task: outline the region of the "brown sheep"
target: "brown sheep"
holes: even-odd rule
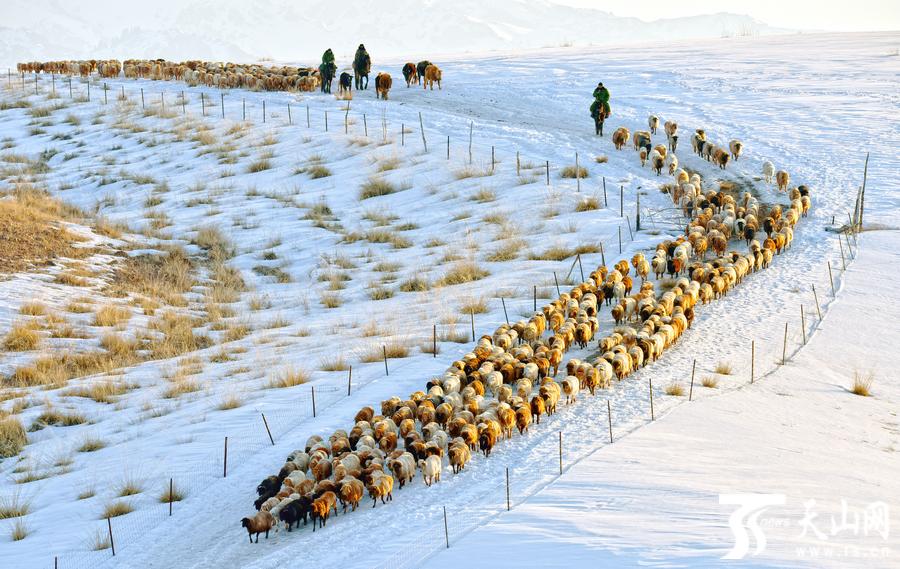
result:
[[[546,411],[546,407],[544,399],[540,396],[534,396],[531,400],[530,405],[530,409],[533,416],[536,424],[540,424],[541,417]]]
[[[387,101],[389,91],[392,85],[392,79],[389,73],[380,72],[376,77],[375,83],[376,89],[376,98],[380,98]]]
[[[449,458],[449,462],[453,470],[454,474],[458,474],[465,466],[471,458],[471,452],[469,447],[463,439],[458,439],[450,445],[448,450]]]
[[[630,136],[630,131],[624,127],[620,127],[613,132],[612,139],[614,146],[617,150],[621,150],[626,145],[628,141]]]
[[[351,511],[355,511],[364,493],[364,488],[363,484],[360,480],[353,478],[343,480],[340,490],[340,500],[342,504],[345,513],[349,504]]]
[[[528,405],[523,405],[515,411],[516,419],[516,425],[521,435],[525,432],[527,432],[532,419],[532,413]]]
[[[777,186],[780,191],[787,191],[790,181],[790,177],[788,172],[783,170],[778,170],[775,175]]]
[[[379,497],[384,505],[386,496],[388,501],[392,501],[392,492],[394,480],[392,476],[386,474],[382,474],[379,476],[375,476],[368,487],[368,491],[371,498],[373,498],[373,508],[376,507]]]
[[[253,544],[253,534],[257,535],[255,543],[258,543],[259,533],[264,533],[267,540],[269,532],[275,525],[276,521],[269,511],[261,511],[252,517],[246,517],[241,520],[242,527],[246,528],[248,532],[248,537]]]
[[[327,491],[314,501],[312,505],[312,512],[314,524],[313,531],[316,529],[316,517],[319,521],[319,527],[324,527],[332,509],[337,515],[337,497],[335,493],[331,491]]]
[[[437,66],[432,64],[426,67],[424,79],[423,89],[430,88],[432,91],[434,83],[436,82],[441,90],[442,71]]]

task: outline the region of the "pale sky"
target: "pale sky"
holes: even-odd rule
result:
[[[572,6],[597,8],[621,16],[637,17],[643,20],[650,20],[724,12],[747,14],[772,26],[799,29],[810,29],[834,31],[861,31],[900,30],[900,0],[742,0],[735,2],[728,2],[705,0],[553,0],[558,3]]]

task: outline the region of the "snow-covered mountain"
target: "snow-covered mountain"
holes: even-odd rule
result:
[[[0,63],[10,64],[16,61],[87,57],[144,57],[232,59],[272,58],[282,60],[316,57],[329,45],[340,55],[351,54],[358,43],[365,42],[371,53],[383,56],[425,56],[429,54],[504,49],[540,48],[545,46],[603,44],[785,32],[747,16],[726,13],[653,21],[619,17],[601,10],[566,7],[547,0],[458,0],[450,3],[436,0],[353,0],[336,4],[328,0],[268,0],[249,2],[242,0],[161,0],[150,5],[83,0],[76,5],[58,0],[5,0],[0,7]]]

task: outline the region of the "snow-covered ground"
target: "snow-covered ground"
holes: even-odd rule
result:
[[[122,377],[137,386],[111,405],[66,397],[59,390],[39,392],[32,398],[86,413],[92,423],[33,432],[24,453],[33,470],[53,471],[51,477],[17,485],[19,461],[3,461],[2,496],[18,490],[32,499],[31,534],[20,542],[0,541],[2,556],[15,566],[32,566],[59,554],[61,566],[217,566],[271,567],[299,559],[322,566],[418,566],[443,540],[442,505],[449,513],[452,551],[428,561],[452,564],[465,543],[481,543],[479,557],[497,554],[482,525],[505,509],[504,477],[509,467],[515,516],[546,515],[552,521],[539,538],[571,543],[564,521],[603,501],[595,492],[564,485],[587,469],[611,498],[602,504],[604,538],[574,540],[602,560],[626,547],[624,562],[713,561],[727,546],[727,508],[716,505],[715,494],[740,477],[761,481],[779,462],[743,459],[740,471],[714,478],[701,467],[730,468],[739,449],[758,459],[766,442],[732,444],[757,424],[745,416],[772,399],[775,387],[815,351],[835,352],[835,338],[826,343],[830,315],[819,325],[812,285],[825,315],[841,305],[831,299],[826,260],[836,269],[842,262],[835,234],[824,229],[845,220],[862,177],[864,151],[870,150],[866,223],[897,227],[900,196],[896,34],[845,34],[732,40],[470,57],[443,61],[444,89],[428,93],[400,85],[400,60],[389,66],[396,79],[390,102],[376,102],[371,89],[347,104],[329,96],[226,92],[226,119],[220,119],[219,91],[205,89],[208,117],[200,117],[200,90],[162,82],[109,81],[109,104],[102,104],[102,83],[92,84],[92,102],[69,103],[67,85],[58,81],[59,100],[29,94],[33,106],[67,103],[42,124],[24,109],[2,110],[5,152],[33,156],[53,147],[46,180],[56,196],[138,230],[165,225],[133,240],[134,246],[155,248],[157,239],[191,240],[202,227],[219,227],[238,249],[229,264],[240,269],[250,288],[224,320],[252,328],[246,338],[229,341],[209,325],[201,330],[222,344],[200,352],[202,389],[171,401],[159,398],[175,361],[152,361],[129,368]],[[554,277],[579,274],[572,254],[559,261],[531,260],[549,248],[604,245],[607,264],[650,247],[681,228],[654,176],[630,149],[619,152],[593,135],[587,108],[595,81],[603,80],[613,93],[613,114],[606,127],[644,128],[649,112],[678,121],[682,136],[677,156],[713,187],[720,178],[751,186],[764,202],[783,200],[756,178],[766,158],[812,188],[813,212],[800,224],[793,246],[767,271],[754,275],[724,300],[702,308],[692,330],[662,359],[600,397],[581,399],[532,431],[427,490],[420,480],[396,493],[393,504],[334,518],[323,533],[294,532],[249,545],[238,520],[252,511],[255,485],[310,436],[347,427],[359,407],[419,389],[472,344],[442,341],[437,359],[421,351],[437,323],[439,334],[468,332],[469,318],[459,306],[483,296],[489,311],[476,315],[476,334],[488,333],[505,320],[501,296],[512,321],[530,313],[534,285],[543,299],[555,294]],[[819,401],[842,396],[859,417],[867,405],[896,405],[896,392],[889,389],[891,362],[880,361],[875,400],[858,400],[836,389],[822,395],[813,382],[788,393],[802,412],[847,435],[842,413],[823,413]],[[9,328],[24,301],[37,299],[58,308],[72,292],[47,275],[2,281],[0,327]],[[125,477],[141,480],[144,491],[128,499],[136,511],[113,519],[118,557],[88,551],[91,535],[107,526],[97,518]],[[715,143],[742,138],[746,153],[724,173],[690,154],[689,133],[703,127]],[[680,522],[679,513],[701,511],[680,534],[663,534],[642,488],[679,488],[691,494],[664,507]],[[484,280],[405,293],[399,284],[416,276],[435,284],[452,265],[470,260],[491,271]],[[694,387],[695,405],[662,393],[667,384],[688,379],[695,359],[699,379],[728,361],[734,374],[720,377],[718,390]],[[291,367],[311,370],[318,410],[313,420],[311,386],[263,390],[271,376]],[[689,476],[708,475],[709,485],[674,485],[639,446],[668,441],[657,461]],[[750,340],[756,341],[756,377],[770,372],[781,358],[783,324],[789,322],[788,368],[747,389]],[[391,360],[388,378],[380,361],[361,363],[360,358],[390,340],[412,346],[410,357]],[[156,498],[171,476],[188,493],[171,518]],[[730,404],[744,412],[720,428],[688,435],[676,421],[715,423]],[[397,192],[360,201],[360,187],[373,177],[389,180]],[[558,177],[561,166],[574,164],[575,152],[590,174],[577,194],[575,181]],[[346,397],[347,372],[319,369],[338,354],[353,366],[353,392]],[[898,461],[880,446],[853,448],[886,469]],[[559,431],[565,466],[589,456],[533,500],[526,498],[557,479]],[[602,197],[605,176],[609,208],[575,212],[584,197]],[[88,433],[108,443],[93,454],[73,452]],[[849,500],[896,500],[896,487],[885,486],[888,496],[846,491]],[[813,344],[800,350],[800,304],[805,310]],[[862,258],[884,249],[872,233],[861,238]],[[644,230],[628,237],[639,190]],[[35,356],[3,354],[2,374]],[[141,113],[140,87],[152,109],[165,102],[170,115]],[[633,485],[612,487],[607,475],[633,471]],[[222,398],[236,393],[245,403],[237,409],[218,410]],[[649,427],[648,380],[652,377],[657,423]],[[607,399],[612,407],[616,444],[607,446]],[[502,514],[486,528],[498,539],[511,515]],[[302,170],[319,162],[332,174],[315,180]],[[223,437],[229,436],[228,478],[221,479]],[[867,322],[858,344],[887,329]],[[784,485],[792,508],[809,494]],[[581,255],[586,272],[600,263],[599,252]],[[24,96],[14,79],[3,93],[4,100]],[[73,457],[64,473],[50,468],[57,456]],[[863,294],[836,270],[834,285]],[[469,124],[474,124],[473,165],[468,165]],[[392,298],[371,300],[372,288],[392,290]],[[619,217],[618,186],[624,187],[626,219]],[[488,261],[505,244],[513,259]],[[339,294],[342,305],[328,310],[321,300]],[[290,277],[283,284],[268,276],[276,266]],[[250,164],[267,158],[272,167],[251,173]],[[265,413],[276,443],[270,444],[259,413]],[[175,94],[187,90],[187,121]],[[420,111],[429,146],[425,153],[418,128]],[[548,513],[546,507],[564,498],[569,508]],[[38,404],[21,412],[27,423],[41,410]],[[551,164],[551,186],[543,181],[545,160]],[[78,494],[91,486],[97,495],[77,501]],[[735,491],[777,491],[763,484]],[[499,163],[489,176],[492,145]],[[544,527],[532,516],[522,529]],[[516,175],[516,152],[520,153],[524,174]],[[853,366],[837,372],[849,384]],[[123,85],[130,103],[115,101]],[[877,471],[852,467],[855,477]],[[249,122],[240,123],[244,98]]]

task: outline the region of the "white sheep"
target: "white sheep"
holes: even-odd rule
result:
[[[775,175],[775,167],[772,162],[767,160],[763,162],[762,169],[762,173],[767,184],[771,184],[773,179]]]
[[[440,457],[433,455],[419,461],[419,467],[422,472],[424,480],[427,486],[431,486],[432,483],[440,481],[441,471],[442,466]]]

